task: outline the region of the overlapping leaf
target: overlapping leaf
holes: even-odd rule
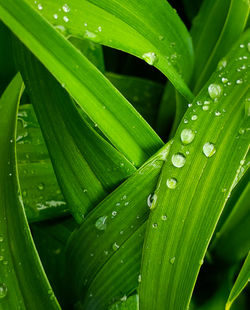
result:
[[[13,0],[8,1],[0,0],[0,12],[2,20],[37,57],[69,92],[86,113],[98,126],[118,150],[122,152],[129,160],[139,167],[150,156],[162,146],[162,141],[136,111],[100,72],[75,48],[47,22],[24,0],[18,2]]]
[[[155,194],[157,198],[154,203],[155,210],[151,213],[146,236],[142,265],[142,280],[140,288],[140,301],[142,309],[182,309],[188,306],[196,279],[207,247],[231,189],[235,178],[248,150],[249,133],[246,129],[249,123],[247,106],[249,98],[249,78],[247,70],[236,70],[244,65],[249,67],[248,30],[226,57],[224,67],[214,74],[187,111],[181,124],[178,129],[166,163],[163,168],[157,189]],[[164,222],[160,221],[163,214],[167,214],[168,220]]]
[[[145,225],[142,225],[148,217],[149,208],[153,198],[152,194],[155,188],[163,162],[168,152],[170,144],[169,143],[140,168],[137,172],[126,181],[111,194],[90,213],[79,229],[74,232],[68,246],[67,255],[67,265],[69,269],[70,282],[72,286],[72,293],[75,302],[79,300],[79,307],[86,307],[89,309],[105,309],[113,300],[119,300],[124,294],[128,294],[137,287],[140,263],[141,251],[144,235]]]
[[[63,192],[65,198],[78,222],[82,221],[84,214],[105,197],[107,193],[113,189],[137,169],[121,154],[112,147],[109,143],[96,133],[80,115],[75,105],[66,92],[38,61],[35,58],[32,54],[20,45],[17,44],[19,53],[17,58],[27,87],[30,92],[31,100],[35,108],[48,148],[58,181]]]
[[[34,246],[25,215],[19,188],[16,169],[15,147],[17,108],[23,86],[21,77],[18,73],[4,93],[0,100],[1,121],[0,124],[0,168],[1,172],[0,179],[0,251],[0,272],[1,276],[0,285],[0,310],[27,309],[60,309],[60,308],[49,284]]]
[[[176,13],[166,1],[160,0],[155,0],[153,4],[151,0],[126,0],[122,1],[112,0],[105,0],[101,1],[95,0],[88,1],[70,0],[66,3],[62,0],[44,0],[40,3],[35,3],[31,0],[28,0],[40,13],[53,24],[67,35],[74,35],[80,37],[84,37],[108,46],[119,49],[132,54],[145,60],[150,64],[155,66],[164,73],[175,86],[187,99],[192,100],[193,96],[185,83],[189,78],[192,72],[193,60],[193,52],[191,39],[184,25]]]

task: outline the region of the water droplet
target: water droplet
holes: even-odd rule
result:
[[[53,15],[54,19],[58,19],[58,15],[56,14]]]
[[[43,10],[43,6],[40,4],[38,4],[37,8],[38,6],[38,10]]]
[[[98,28],[99,33],[100,32],[102,31],[102,27],[100,25]]]
[[[209,106],[204,106],[203,105],[202,110],[206,111],[209,110]]]
[[[186,159],[184,155],[180,153],[177,153],[173,155],[171,159],[174,166],[178,168],[180,168],[184,166],[186,161]]]
[[[166,215],[162,215],[161,218],[164,222],[165,221],[167,220],[167,216]]]
[[[66,4],[65,3],[62,7],[63,11],[65,12],[69,12],[70,10],[69,6]]]
[[[201,101],[197,101],[196,104],[200,106],[201,104],[202,106],[202,102]]]
[[[117,215],[117,211],[113,211],[112,214],[113,218],[114,217]]]
[[[198,119],[198,116],[194,114],[193,116],[192,114],[191,120],[193,120],[193,121]]]
[[[127,296],[125,294],[120,300],[123,302],[125,302],[127,300]]]
[[[206,157],[211,157],[215,154],[216,150],[214,144],[213,144],[209,142],[208,142],[204,144],[203,147],[203,152]]]
[[[204,105],[209,105],[210,103],[210,101],[206,100],[205,102],[204,100]]]
[[[164,36],[160,35],[159,38],[160,41],[163,41],[164,40]]]
[[[55,28],[60,32],[63,34],[67,33],[66,32],[66,28],[62,25],[56,25]],[[61,85],[64,89],[65,85],[63,82]]]
[[[157,62],[158,58],[156,54],[153,52],[147,52],[149,53],[144,53],[142,56],[142,57],[149,65],[153,65]]]
[[[228,81],[228,79],[223,77],[222,79],[221,79],[223,84],[227,83]]]
[[[210,84],[208,88],[208,90],[209,96],[213,99],[217,99],[221,96],[223,92],[222,87],[218,84]]]
[[[200,260],[199,261],[199,265],[202,265],[204,262],[204,260],[202,259]]]
[[[107,216],[103,216],[99,218],[98,218],[95,224],[95,227],[99,230],[105,230],[107,226],[106,222],[107,218]]]
[[[173,257],[170,259],[170,263],[173,264],[174,264],[175,260],[175,257]]]
[[[44,185],[45,184],[41,183],[38,185],[38,189],[42,191],[43,189],[44,191]]]
[[[236,84],[238,84],[238,85],[243,83],[243,80],[242,79],[238,79],[237,81],[236,79]]]
[[[154,195],[150,194],[147,199],[147,204],[150,209],[154,200]]]
[[[152,227],[155,229],[159,226],[157,225],[159,224],[155,223],[151,225],[153,226]]]
[[[223,59],[219,61],[217,68],[219,71],[226,67],[227,66],[227,62],[226,59]]]
[[[98,36],[96,34],[88,30],[85,30],[84,37],[87,38],[92,39],[94,39]]]
[[[187,124],[188,122],[188,120],[186,119],[184,119],[184,123]]]
[[[240,44],[240,48],[244,48],[245,47],[244,44]]]
[[[247,46],[248,48],[249,53],[250,51],[250,41]]]
[[[69,21],[69,18],[66,16],[64,16],[63,19],[66,23],[67,22]]]
[[[141,274],[139,274],[138,277],[138,281],[140,284],[141,280]]]
[[[189,144],[194,140],[195,134],[193,130],[189,129],[183,129],[181,133],[181,140],[183,144]]]
[[[4,238],[1,234],[0,236],[0,242],[3,242],[4,240]]]
[[[192,103],[190,103],[189,102],[188,107],[192,107]]]
[[[221,114],[221,112],[219,111],[215,111],[215,116],[220,116]]]
[[[0,283],[0,299],[5,298],[7,294],[8,290],[6,285],[4,283]]]
[[[114,251],[118,250],[120,246],[115,242],[112,246],[112,248]]]
[[[166,183],[167,187],[171,189],[175,189],[177,185],[177,180],[174,178],[169,178],[171,179],[167,179]]]

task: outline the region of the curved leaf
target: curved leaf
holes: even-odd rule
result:
[[[38,58],[68,91],[86,113],[98,126],[118,150],[122,153],[132,162],[139,166],[162,146],[162,141],[151,128],[136,111],[114,87],[96,68],[92,63],[75,48],[47,22],[25,1],[6,0],[0,0],[0,10],[1,18],[4,22],[18,37]]]
[[[0,100],[0,110],[1,114],[0,131],[0,168],[1,172],[0,179],[0,240],[1,255],[0,272],[1,276],[0,291],[0,310],[7,310],[20,309],[22,310],[39,309],[43,310],[48,309],[60,309],[56,299],[46,277],[34,245],[25,215],[19,188],[16,169],[15,146],[17,108],[23,86],[22,80],[19,73],[12,81],[4,93]]]
[[[228,196],[232,189],[234,181],[248,151],[249,133],[246,129],[249,123],[248,114],[245,109],[249,99],[249,72],[245,70],[235,70],[241,65],[249,66],[249,55],[248,44],[250,29],[242,37],[226,57],[226,67],[215,72],[187,111],[178,129],[168,157],[170,160],[165,162],[155,194],[157,198],[154,203],[148,223],[143,252],[142,267],[142,281],[140,287],[140,306],[141,310],[150,309],[186,309],[190,301],[194,285],[208,245]],[[221,84],[221,78],[228,78],[229,84]],[[168,220],[163,222],[161,218],[163,214],[167,214]]]
[[[166,0],[155,0],[153,4],[151,0],[125,0],[121,1],[113,0],[92,0],[88,1],[84,0],[69,0],[66,5],[64,0],[44,0],[40,6],[32,0],[28,1],[47,19],[59,29],[63,29],[66,35],[74,35],[83,38],[83,37],[105,45],[125,51],[145,60],[150,64],[153,65],[164,73],[174,85],[180,93],[184,95],[189,101],[194,97],[185,83],[191,77],[193,62],[193,51],[191,38],[184,25],[176,13]]]

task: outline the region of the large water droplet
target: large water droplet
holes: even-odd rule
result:
[[[174,178],[169,178],[171,179],[167,179],[166,183],[167,187],[171,189],[175,189],[177,185],[177,180]]]
[[[195,134],[193,130],[189,129],[183,129],[181,133],[181,140],[183,144],[189,144],[194,140]]]
[[[0,299],[4,298],[5,297],[6,297],[8,291],[7,287],[4,283],[0,283]]]
[[[153,52],[147,52],[149,53],[144,53],[142,56],[142,57],[149,65],[153,65],[157,62],[158,58],[156,54]]]
[[[180,153],[177,153],[173,155],[171,160],[172,160],[173,165],[178,168],[180,168],[184,166],[186,161],[186,159],[184,155]]]
[[[222,87],[218,84],[210,84],[208,88],[208,92],[210,97],[213,99],[217,99],[222,95],[223,91]]]
[[[208,142],[204,144],[203,147],[203,152],[206,157],[211,157],[215,154],[216,150],[214,144],[213,144],[209,142]]]
[[[107,216],[103,216],[99,218],[98,218],[95,224],[95,227],[99,230],[105,230],[107,226],[106,222],[107,218]]]

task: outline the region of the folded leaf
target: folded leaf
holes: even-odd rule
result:
[[[234,46],[225,59],[225,66],[214,73],[187,111],[177,131],[166,162],[163,167],[160,179],[155,194],[157,198],[154,202],[148,223],[144,246],[142,265],[142,279],[139,292],[141,310],[152,309],[186,309],[189,304],[195,282],[207,248],[214,231],[217,222],[234,184],[235,177],[239,174],[239,170],[249,149],[249,131],[245,128],[249,125],[248,113],[244,107],[248,105],[249,95],[249,71],[236,69],[243,65],[249,66],[249,54],[248,43],[250,31],[247,31]],[[162,215],[166,215],[167,219],[164,223],[161,219]],[[227,79],[227,83],[223,83],[224,79]]]
[[[226,306],[226,310],[230,309],[232,305],[235,300],[240,294],[244,288],[248,283],[250,280],[250,251],[242,267],[234,285],[230,293]]]
[[[1,114],[0,131],[0,169],[1,173],[0,178],[0,242],[1,254],[0,258],[1,262],[0,267],[1,280],[0,285],[0,310],[6,310],[20,309],[22,310],[39,309],[43,310],[48,309],[60,309],[60,308],[46,277],[34,245],[25,215],[17,177],[15,151],[15,146],[17,110],[18,104],[23,87],[21,76],[17,74],[8,87],[0,99],[0,110]]]
[[[151,128],[128,102],[96,68],[95,66],[61,35],[24,0],[20,1],[10,0],[6,2],[5,0],[0,0],[0,12],[1,18],[4,22],[18,37],[37,57],[68,91],[90,118],[94,121],[116,148],[128,158],[132,162],[138,167],[150,156],[154,153],[163,145],[161,140]]]
[[[113,0],[91,0],[89,1],[69,0],[66,5],[64,0],[44,0],[41,5],[31,0],[27,0],[52,24],[66,35],[72,35],[91,40],[132,54],[143,59],[151,65],[153,65],[164,73],[174,85],[180,93],[184,95],[187,99],[192,100],[193,96],[185,82],[192,74],[193,56],[192,42],[188,32],[184,25],[176,13],[167,1],[159,0],[155,0],[153,4],[151,0],[125,0],[121,1]]]

